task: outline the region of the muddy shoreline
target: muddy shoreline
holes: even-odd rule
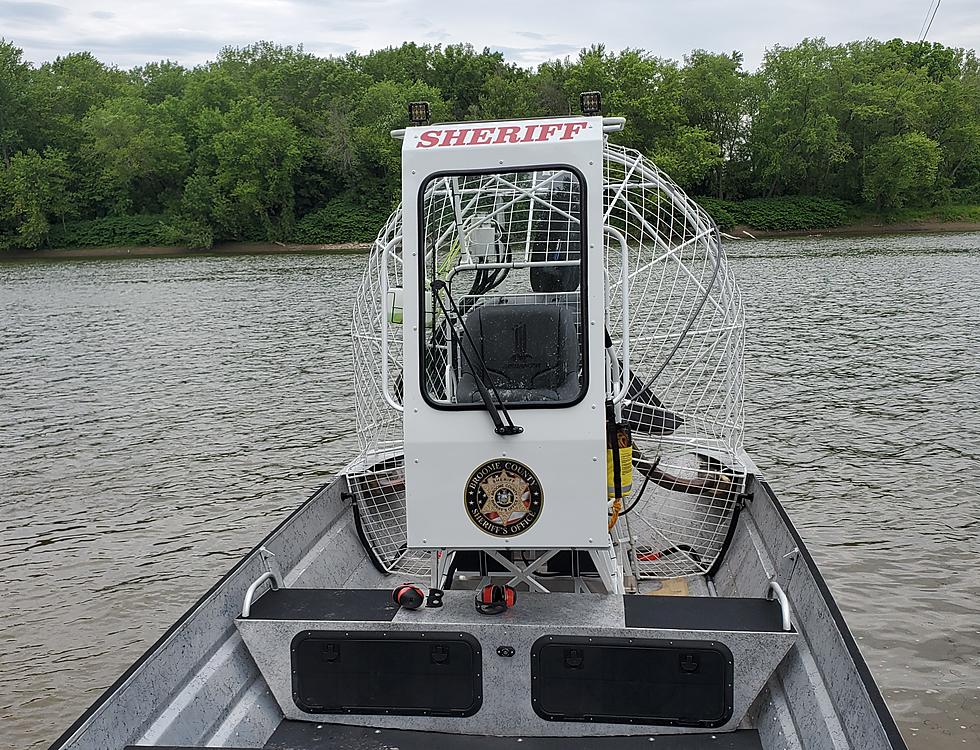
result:
[[[0,260],[67,259],[89,259],[135,257],[160,257],[198,255],[221,256],[274,254],[283,253],[365,253],[371,249],[371,243],[348,243],[307,245],[278,243],[222,243],[206,250],[194,250],[182,247],[162,246],[102,247],[7,251],[0,254]],[[907,223],[883,224],[862,223],[824,229],[775,231],[759,230],[746,226],[735,226],[721,234],[728,239],[759,239],[783,237],[885,235],[915,233],[980,232],[980,222],[911,222]]]
[[[970,232],[980,232],[980,222],[908,222],[889,224],[861,223],[823,229],[797,230],[758,230],[748,226],[738,225],[722,233],[727,236],[737,239],[754,239],[809,236],[832,236],[883,235],[917,233]]]
[[[371,243],[349,243],[305,245],[277,243],[220,243],[209,249],[194,250],[182,247],[164,246],[130,246],[48,249],[31,251],[25,250],[10,251],[0,254],[0,260],[45,259],[86,259],[136,257],[159,257],[195,255],[210,256],[257,255],[285,253],[365,253],[371,248]]]

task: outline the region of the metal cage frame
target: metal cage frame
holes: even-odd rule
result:
[[[743,363],[744,321],[740,292],[722,246],[719,230],[706,212],[640,152],[614,144],[604,138],[603,212],[605,245],[606,327],[613,344],[608,363],[608,397],[617,401],[626,414],[646,414],[648,429],[634,430],[636,478],[620,512],[611,515],[611,541],[629,550],[627,564],[637,578],[654,579],[707,574],[722,551],[739,494],[743,491],[747,469],[740,458],[744,425]],[[353,359],[359,455],[345,471],[363,533],[375,557],[387,572],[421,577],[430,575],[430,551],[407,549],[401,410],[402,333],[388,318],[389,295],[402,284],[402,207],[397,207],[372,246],[354,308],[352,323]]]

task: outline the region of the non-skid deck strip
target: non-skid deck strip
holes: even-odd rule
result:
[[[611,737],[508,737],[465,735],[407,730],[377,729],[363,727],[284,720],[265,745],[265,750],[308,750],[312,748],[330,748],[358,750],[461,750],[564,750],[570,746],[601,750],[740,750],[763,750],[758,732],[754,730],[741,730],[731,733],[668,735],[656,735],[653,743],[647,735]]]
[[[710,597],[655,597],[639,595],[628,595],[623,597],[624,601],[626,627],[637,628],[756,632],[782,632],[781,612],[778,602],[762,599]]]
[[[392,599],[391,591],[386,589],[306,589],[285,588],[267,592],[252,605],[249,620],[313,620],[336,621],[370,621],[387,622],[393,619],[399,608]]]

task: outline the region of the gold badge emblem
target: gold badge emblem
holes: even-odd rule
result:
[[[522,463],[508,459],[497,459],[485,463],[475,470],[466,485],[466,506],[471,519],[484,531],[495,536],[512,536],[522,533],[531,527],[540,515],[543,499],[543,495],[539,481],[532,471]]]

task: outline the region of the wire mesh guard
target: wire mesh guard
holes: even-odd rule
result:
[[[636,151],[605,142],[603,183],[607,330],[611,340],[608,397],[616,394],[615,373],[621,369],[627,388],[621,411],[634,436],[634,482],[611,533],[613,538],[629,542],[631,567],[641,579],[705,574],[720,554],[746,473],[739,459],[743,426],[743,318],[739,292],[712,220],[650,161]],[[580,339],[578,281],[568,284],[572,271],[579,273],[579,192],[565,170],[551,169],[439,179],[426,185],[423,207],[427,276],[451,281],[461,313],[484,305],[544,303],[566,307]],[[398,400],[402,391],[402,330],[392,316],[393,299],[382,299],[381,289],[398,290],[402,287],[401,211],[399,207],[379,234],[370,254],[353,315],[353,359],[360,455],[346,471],[362,530],[377,560],[388,570],[409,576],[429,574],[429,552],[407,550],[401,414],[385,397],[382,385]],[[448,328],[445,312],[430,293],[426,298],[426,327],[435,353],[423,367],[430,398],[454,401],[452,345],[436,334]],[[530,277],[537,260],[559,280],[545,292]]]
[[[581,187],[579,178],[567,169],[536,170],[435,177],[424,189],[423,221],[426,279],[438,279],[446,285],[426,295],[426,328],[422,366],[427,396],[434,402],[448,406],[480,403],[478,376],[503,403],[555,403],[576,401],[585,383],[581,363],[584,358],[581,324]]]

